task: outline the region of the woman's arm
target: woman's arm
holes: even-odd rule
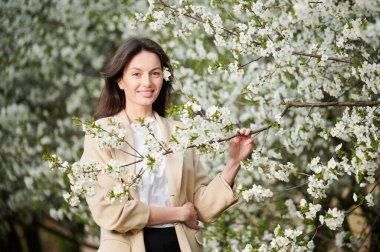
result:
[[[165,208],[159,207],[150,207],[150,215],[148,221],[147,226],[163,224],[172,223],[182,222],[191,228],[195,229],[199,229],[198,223],[197,218],[198,220],[198,215],[196,210],[194,206],[191,202],[188,202],[181,207],[169,207]]]
[[[99,174],[97,177],[99,185],[96,190],[95,195],[86,197],[86,200],[90,209],[94,221],[101,227],[108,230],[114,230],[121,233],[124,233],[128,231],[137,231],[145,227],[148,221],[150,214],[150,210],[149,206],[137,200],[129,199],[131,200],[125,200],[111,204],[104,198],[104,195],[111,190],[112,190],[115,184],[115,180],[107,175],[103,174]],[[106,149],[102,150],[98,150],[96,140],[91,135],[86,135],[84,143],[84,152],[81,158],[81,162],[90,162],[107,163],[112,157],[111,152]]]
[[[229,155],[227,163],[224,169],[221,174],[222,178],[232,187],[234,183],[234,180],[237,174],[240,169],[240,162],[248,157],[252,150],[253,146],[253,141],[250,136],[250,130],[245,128],[239,129],[239,136],[234,138],[229,141]]]
[[[198,212],[199,219],[204,222],[209,223],[214,221],[224,210],[233,205],[238,201],[238,196],[232,188],[235,178],[240,168],[240,161],[246,158],[252,150],[253,146],[253,142],[250,137],[250,133],[249,129],[241,129],[238,136],[229,141],[229,157],[226,166],[220,175],[219,173],[210,183],[208,177],[203,168],[198,155],[196,152],[193,153],[194,157],[195,187],[194,200],[194,204]]]

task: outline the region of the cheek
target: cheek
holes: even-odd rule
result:
[[[159,88],[157,89],[161,89],[163,85],[163,80],[158,80],[156,83],[156,86]]]
[[[137,85],[134,83],[137,82],[132,79],[130,79],[126,78],[124,81],[124,88],[130,90],[134,89]]]

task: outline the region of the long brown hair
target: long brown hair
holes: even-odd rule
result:
[[[114,115],[124,109],[126,105],[124,90],[121,90],[117,82],[122,76],[125,68],[129,63],[133,57],[142,51],[146,51],[154,53],[159,57],[162,69],[167,68],[173,77],[172,69],[169,58],[161,47],[161,46],[152,40],[147,38],[131,38],[120,45],[102,73],[102,77],[105,79],[105,84],[101,93],[97,110],[94,118],[98,119]],[[163,84],[159,95],[153,104],[153,110],[157,112],[161,116],[165,117],[166,109],[170,94],[171,83],[172,77],[169,81],[163,80]]]

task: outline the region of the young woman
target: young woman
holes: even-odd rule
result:
[[[207,223],[214,221],[222,212],[237,202],[238,198],[232,188],[235,177],[240,167],[240,161],[246,158],[253,148],[253,142],[250,137],[250,131],[244,128],[239,130],[240,135],[229,141],[229,158],[224,170],[209,182],[203,169],[195,150],[190,148],[183,154],[171,154],[167,155],[159,168],[153,173],[149,172],[144,173],[141,186],[136,190],[130,190],[130,199],[120,203],[109,204],[104,198],[105,193],[113,188],[114,180],[106,175],[98,175],[99,188],[94,196],[86,198],[95,222],[101,227],[100,251],[149,251],[202,251],[202,243],[198,220]],[[114,149],[98,150],[94,138],[88,135],[85,136],[84,151],[81,161],[98,162],[106,162],[111,159],[115,159],[131,163],[137,159],[125,153],[146,152],[141,140],[146,132],[140,131],[131,126],[139,118],[154,118],[154,133],[164,141],[169,141],[170,135],[176,125],[181,123],[165,118],[165,111],[170,92],[170,82],[163,78],[164,68],[171,70],[169,59],[161,47],[152,40],[144,38],[132,38],[121,45],[110,61],[103,74],[105,81],[105,85],[101,94],[98,109],[96,114],[97,124],[104,125],[109,117],[117,117],[121,119],[128,133],[127,140],[133,147],[127,146],[124,150]],[[129,166],[129,172],[133,174],[140,169],[137,165]]]

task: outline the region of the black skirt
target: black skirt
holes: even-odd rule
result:
[[[181,251],[179,245],[176,233],[174,227],[160,228],[153,228],[145,227],[143,231],[144,231],[144,242],[146,250],[146,252],[163,252],[161,251],[170,252],[179,252]]]

